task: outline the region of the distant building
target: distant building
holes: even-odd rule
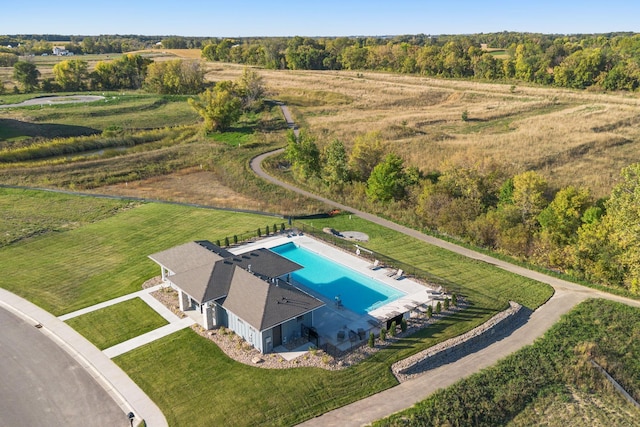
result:
[[[59,46],[55,46],[57,47],[53,47],[53,55],[60,56],[66,56],[70,54],[70,52],[63,47]]]

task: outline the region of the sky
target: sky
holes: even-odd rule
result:
[[[465,34],[509,31],[562,34],[615,32],[622,31],[640,32],[640,1],[636,0],[483,0],[398,0],[394,1],[366,0],[287,1],[279,0],[211,0],[207,1],[191,0],[170,1],[164,0],[90,0],[31,0],[13,2],[0,10],[0,34],[46,34],[79,35],[119,34],[196,36],[203,37],[298,36],[371,36],[413,34]]]

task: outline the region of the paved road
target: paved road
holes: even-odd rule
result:
[[[71,96],[60,96],[40,97],[31,99],[15,104],[0,104],[0,108],[8,108],[41,105],[51,105],[73,103],[92,102],[104,99],[106,98],[104,96],[86,95],[75,95]]]
[[[29,323],[4,309],[0,308],[0,407],[0,426],[28,426],[32,427],[67,426],[83,427],[88,425],[109,427],[130,425],[126,414],[80,364],[41,331]]]
[[[579,285],[518,266],[424,234],[409,228],[292,186],[269,175],[262,169],[261,164],[265,158],[284,151],[280,149],[255,157],[251,162],[251,167],[257,175],[273,183],[298,193],[355,214],[370,221],[413,237],[425,242],[454,252],[469,258],[489,263],[503,269],[550,285],[555,289],[555,293],[549,301],[535,311],[524,325],[505,338],[455,362],[427,372],[424,374],[390,389],[335,410],[301,424],[305,426],[361,426],[407,408],[424,399],[437,390],[448,386],[465,377],[493,364],[543,335],[561,316],[571,310],[574,306],[588,298],[604,298],[640,307],[640,301],[616,296]]]
[[[108,357],[67,324],[34,304],[0,287],[0,312],[10,311],[14,316],[14,320],[7,323],[0,320],[0,400],[5,401],[5,397],[14,395],[25,404],[16,404],[7,412],[0,401],[0,426],[93,426],[129,426],[126,415],[131,411],[136,415],[136,425],[143,417],[149,427],[167,427],[166,419],[155,403]],[[31,408],[32,400],[20,394],[16,384],[22,377],[33,379],[36,383],[24,386],[34,392],[42,408]],[[8,420],[38,418],[44,414],[46,422],[4,422],[5,412]],[[112,409],[103,414],[104,409],[114,406],[119,409],[117,416]],[[73,387],[66,386],[67,374],[73,382]],[[14,364],[6,364],[5,360],[16,359]],[[18,353],[11,354],[13,345]],[[33,326],[37,324],[43,325],[38,329]],[[17,323],[15,316],[23,321]],[[20,342],[14,344],[16,337]]]

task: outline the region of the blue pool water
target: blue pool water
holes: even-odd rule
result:
[[[293,279],[304,286],[332,300],[338,295],[344,305],[348,309],[359,314],[363,314],[406,295],[400,291],[374,279],[367,277],[349,268],[334,262],[315,253],[292,243],[288,243],[271,249],[272,251],[303,266],[305,268],[292,273]]]

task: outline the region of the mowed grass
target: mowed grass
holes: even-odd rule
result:
[[[58,193],[4,188],[0,188],[0,247],[33,236],[70,230],[108,217],[130,205],[128,201],[98,198],[80,197]]]
[[[142,283],[149,278],[159,274],[159,267],[146,257],[151,254],[191,240],[202,239],[214,240],[258,229],[279,220],[273,217],[186,207],[166,204],[143,204],[122,211],[105,219],[62,233],[50,234],[12,245],[0,249],[0,266],[4,273],[3,287],[33,302],[56,316],[139,290]],[[34,209],[46,211],[49,205],[44,201],[37,207],[33,204]],[[73,210],[73,200],[68,201],[69,210]]]
[[[399,384],[389,369],[393,363],[432,345],[458,335],[479,324],[485,313],[472,308],[443,318],[433,325],[380,351],[362,363],[340,371],[328,371],[320,368],[262,369],[238,363],[229,358],[212,342],[201,337],[190,329],[181,331],[117,357],[113,360],[158,404],[171,426],[210,425],[255,426],[275,426],[292,425],[371,395]]]
[[[503,270],[489,264],[473,260],[431,245],[392,230],[384,228],[353,215],[339,215],[330,218],[301,221],[310,225],[319,230],[325,227],[333,228],[339,231],[360,231],[366,233],[370,239],[361,246],[415,267],[454,284],[457,289],[476,306],[489,312],[503,310],[511,299],[533,310],[548,300],[553,294],[553,290],[550,286]]]
[[[105,349],[168,324],[166,320],[158,314],[140,298],[135,298],[102,309],[69,319],[66,322],[101,350]]]
[[[107,94],[105,100],[88,103],[66,104],[24,107],[7,110],[0,110],[0,118],[9,119],[31,123],[72,126],[82,125],[82,127],[101,131],[112,126],[116,126],[122,129],[141,129],[160,128],[170,126],[190,125],[196,123],[199,117],[195,111],[188,105],[187,96],[171,96],[137,93]],[[16,123],[13,133],[21,130]],[[43,137],[50,136],[43,133]]]

